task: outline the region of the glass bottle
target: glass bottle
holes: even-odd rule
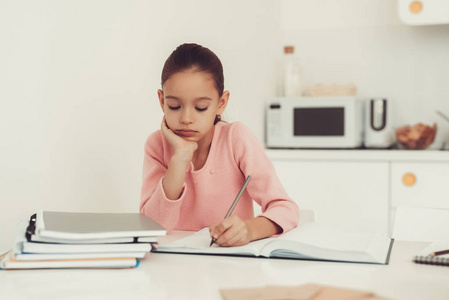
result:
[[[285,97],[298,97],[302,95],[301,78],[300,69],[296,58],[294,54],[294,46],[284,46],[284,68],[283,93]]]

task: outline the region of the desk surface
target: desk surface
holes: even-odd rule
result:
[[[399,300],[428,299],[436,300],[449,298],[449,267],[444,267],[415,264],[410,261],[416,253],[429,243],[396,241],[394,245],[389,265],[375,265],[258,258],[211,256],[152,253],[148,254],[137,269],[97,270],[32,270],[0,271],[0,299],[43,299],[47,300],[58,299],[175,299],[221,299],[219,289],[230,288],[261,287],[267,285],[299,285],[307,283],[314,283],[372,291],[381,296]]]

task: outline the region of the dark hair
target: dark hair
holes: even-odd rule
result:
[[[186,43],[177,47],[166,60],[162,71],[161,80],[161,85],[163,85],[170,76],[178,72],[193,68],[199,71],[207,73],[211,75],[215,83],[216,88],[220,97],[223,95],[224,89],[224,81],[223,68],[220,59],[209,49],[200,45],[192,43]]]

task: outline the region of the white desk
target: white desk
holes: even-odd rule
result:
[[[97,270],[36,270],[0,271],[0,299],[43,299],[47,300],[58,299],[174,299],[205,299],[209,300],[220,299],[219,289],[230,288],[260,287],[266,285],[298,285],[308,283],[316,283],[372,291],[381,296],[399,300],[428,299],[449,299],[449,268],[416,264],[411,262],[412,257],[429,243],[396,241],[389,265],[375,265],[272,259],[258,259],[254,258],[190,255],[152,253],[146,256],[137,269]]]

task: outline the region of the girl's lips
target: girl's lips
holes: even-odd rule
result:
[[[177,133],[182,136],[189,137],[193,136],[198,132],[191,130],[176,130]]]

